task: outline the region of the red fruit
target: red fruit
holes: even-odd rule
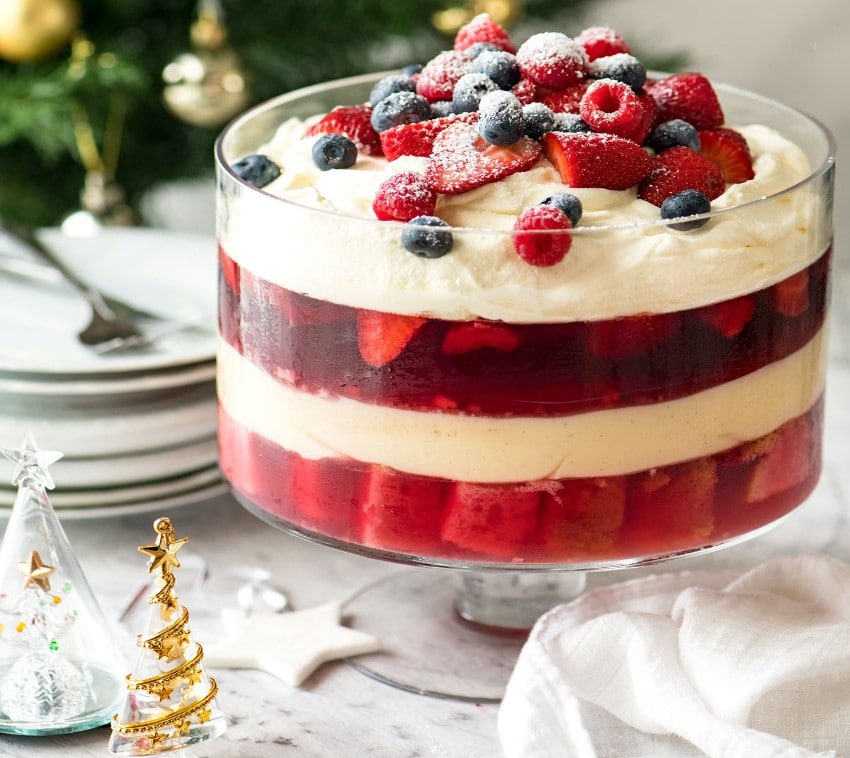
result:
[[[478,121],[478,113],[471,113],[455,114],[440,118],[396,126],[381,132],[379,136],[383,152],[388,161],[392,161],[403,155],[422,157],[428,157],[432,152],[434,141],[441,132],[450,125],[457,122],[472,124]]]
[[[718,303],[697,310],[697,316],[700,320],[713,328],[726,338],[731,339],[737,336],[751,320],[755,314],[756,304],[755,298],[751,295],[744,295],[733,299]]]
[[[466,71],[469,61],[468,57],[460,51],[442,51],[428,62],[421,71],[416,83],[416,91],[430,102],[441,100],[451,100],[454,87],[457,82]]]
[[[643,148],[635,142],[610,134],[588,133],[565,133],[551,132],[544,135],[542,140],[546,156],[558,170],[564,184],[573,187],[597,187],[615,190],[624,190],[640,182],[652,169],[653,161]]]
[[[382,150],[378,134],[371,125],[372,106],[368,105],[339,106],[324,116],[320,121],[310,127],[306,132],[306,136],[315,136],[320,134],[337,133],[348,137],[357,147],[360,152],[369,155],[382,155]]]
[[[813,470],[812,430],[808,416],[803,415],[784,424],[771,439],[775,442],[772,447],[756,464],[747,487],[746,496],[747,502],[755,502],[767,499],[805,481]]]
[[[562,90],[547,93],[542,98],[541,102],[550,108],[554,113],[579,113],[580,105],[582,99],[587,90],[593,82],[590,80],[582,80]]]
[[[718,165],[722,172],[727,183],[739,183],[753,178],[754,174],[751,154],[745,138],[737,131],[727,128],[716,129],[699,131],[700,147],[700,153]]]
[[[589,86],[580,102],[579,113],[583,120],[595,131],[613,134],[628,139],[633,139],[642,133],[646,120],[646,110],[644,104],[629,86],[621,82],[608,79],[603,79],[594,82]]]
[[[614,360],[627,359],[645,355],[663,346],[678,333],[681,327],[681,318],[675,314],[651,314],[645,313],[617,319],[593,322],[589,325],[587,335],[587,349],[594,355]]]
[[[519,256],[529,264],[542,267],[554,265],[563,259],[571,246],[572,236],[563,230],[571,229],[572,225],[565,213],[557,207],[550,205],[537,205],[523,211],[514,224],[513,246]],[[555,234],[546,234],[547,230],[555,231]]]
[[[537,94],[537,88],[533,81],[523,77],[518,83],[511,88],[511,92],[517,97],[521,104],[526,105],[535,101]]]
[[[427,320],[426,318],[381,312],[362,309],[357,309],[357,334],[359,350],[364,361],[374,367],[380,367],[395,359]]]
[[[618,53],[631,53],[629,46],[617,32],[607,27],[595,26],[583,30],[575,39],[585,50],[590,61]]]
[[[582,46],[567,36],[557,32],[546,32],[533,35],[519,48],[516,55],[521,74],[542,86],[557,90],[563,89],[584,78],[588,62],[587,54]]]
[[[458,194],[531,168],[542,155],[542,148],[537,141],[527,137],[522,137],[511,145],[503,146],[492,145],[482,138],[474,125],[455,122],[437,136],[425,173],[425,180],[434,191],[446,194]]]
[[[723,111],[716,94],[709,80],[699,73],[690,72],[670,76],[657,82],[648,83],[644,86],[654,100],[658,108],[658,121],[662,122],[678,118],[687,121],[699,130],[713,129],[719,127],[724,121]]]
[[[218,249],[219,267],[225,281],[230,290],[237,294],[241,291],[239,282],[240,274],[239,264],[227,255],[223,248],[219,244]]]
[[[372,207],[376,217],[381,220],[394,220],[406,222],[418,216],[425,215],[433,215],[436,203],[436,194],[428,185],[422,175],[409,171],[405,171],[393,175],[384,181],[378,188]]]
[[[660,207],[664,200],[671,196],[687,189],[699,190],[711,200],[719,196],[725,189],[725,181],[722,173],[715,163],[687,147],[676,146],[663,151],[654,157],[652,169],[641,182],[638,189],[638,197]]]
[[[632,139],[637,142],[643,144],[657,122],[657,107],[650,95],[643,90],[638,93],[638,97],[644,107],[644,119],[642,124]]]
[[[454,41],[453,50],[462,52],[472,45],[480,42],[492,44],[507,52],[512,54],[516,53],[516,48],[506,30],[491,19],[488,13],[480,13],[458,31]]]
[[[515,349],[519,344],[520,340],[516,331],[504,325],[480,321],[457,323],[447,330],[442,343],[442,350],[444,354],[453,355],[466,353],[483,348],[491,348],[507,352]]]
[[[809,277],[808,270],[804,269],[773,286],[772,291],[772,300],[774,310],[788,317],[796,317],[805,312],[809,306],[809,298],[808,289]]]

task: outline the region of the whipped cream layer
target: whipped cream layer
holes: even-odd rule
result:
[[[827,334],[824,328],[803,348],[784,359],[731,382],[673,401],[552,418],[497,418],[421,412],[371,405],[343,398],[324,397],[302,392],[273,379],[222,340],[218,355],[218,394],[221,405],[236,423],[305,458],[343,457],[388,466],[402,472],[476,482],[511,482],[624,474],[710,455],[764,435],[808,410],[824,391]]]
[[[292,291],[350,306],[458,320],[485,318],[517,323],[607,319],[642,312],[669,312],[708,304],[767,287],[811,263],[828,245],[819,201],[810,185],[760,204],[736,207],[788,188],[810,175],[808,160],[798,147],[767,126],[739,126],[753,153],[755,179],[730,186],[712,205],[713,209],[733,208],[694,232],[675,232],[662,225],[632,226],[658,221],[658,208],[637,198],[635,188],[624,191],[566,188],[552,165],[543,158],[530,170],[458,195],[439,197],[436,214],[456,227],[454,250],[440,259],[421,259],[407,252],[400,243],[401,223],[376,221],[370,208],[377,188],[388,176],[403,170],[423,171],[426,159],[404,157],[392,162],[359,154],[354,168],[321,172],[309,156],[314,139],[302,139],[305,123],[288,120],[263,150],[284,167],[280,178],[260,192],[241,185],[229,187],[220,206],[220,241],[229,256],[255,274]],[[508,233],[520,211],[565,188],[583,201],[584,215],[573,235],[572,249],[561,263],[545,269],[528,265],[517,256]]]

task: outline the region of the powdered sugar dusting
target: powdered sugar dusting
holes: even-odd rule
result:
[[[521,45],[517,53],[517,59],[522,72],[537,83],[556,89],[561,89],[576,82],[584,77],[589,61],[586,51],[578,42],[559,32],[545,32],[534,35]]]

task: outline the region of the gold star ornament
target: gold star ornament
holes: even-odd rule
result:
[[[173,526],[168,518],[163,517],[156,520],[153,526],[158,535],[156,543],[152,545],[138,547],[139,551],[151,556],[147,567],[151,574],[161,568],[163,576],[168,576],[174,568],[181,567],[176,555],[178,551],[188,542],[188,538],[175,539]]]
[[[54,567],[44,564],[38,552],[36,551],[31,551],[28,560],[23,562],[18,563],[18,569],[25,575],[24,586],[24,590],[34,585],[39,587],[46,592],[50,590],[49,575],[55,571]]]

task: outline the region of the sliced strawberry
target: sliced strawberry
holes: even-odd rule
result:
[[[587,332],[587,346],[590,354],[614,360],[620,360],[646,355],[666,345],[679,331],[682,324],[680,316],[676,314],[652,314],[646,313],[627,317],[590,323]]]
[[[451,100],[454,87],[457,82],[466,71],[470,60],[464,53],[452,50],[439,53],[425,65],[419,75],[416,85],[416,91],[430,102],[442,100]]]
[[[374,367],[380,367],[395,359],[427,320],[426,318],[388,313],[363,309],[357,309],[357,333],[359,350],[364,361]]]
[[[690,123],[699,130],[715,129],[723,124],[724,118],[723,111],[713,87],[708,79],[699,73],[690,72],[674,75],[646,84],[645,88],[655,101],[658,108],[658,121],[662,122],[674,119],[682,119]]]
[[[480,321],[460,323],[453,325],[446,331],[442,344],[443,353],[453,355],[471,352],[483,348],[490,348],[503,351],[512,351],[519,345],[520,339],[516,331],[505,325]]]
[[[699,131],[700,147],[700,153],[718,165],[722,172],[727,183],[739,183],[753,178],[754,174],[751,154],[745,138],[738,132],[732,129],[720,127],[716,129]]]
[[[688,189],[698,190],[711,200],[719,196],[725,189],[725,181],[722,173],[714,162],[687,147],[675,146],[660,153],[653,158],[652,169],[641,182],[638,189],[638,197],[659,207],[669,197]]]
[[[746,498],[747,502],[755,502],[767,499],[805,481],[812,471],[814,465],[812,449],[812,431],[809,418],[805,415],[785,423],[778,431],[772,448],[756,463],[747,487]]]
[[[487,43],[492,44],[507,52],[512,54],[516,53],[516,48],[506,30],[492,19],[487,13],[481,13],[459,29],[456,35],[453,47],[454,51],[463,51],[475,43]]]
[[[548,91],[542,95],[541,102],[550,108],[554,113],[574,113],[578,115],[582,98],[593,81],[585,79],[562,90]]]
[[[756,308],[756,302],[753,295],[744,295],[733,299],[718,303],[697,310],[697,316],[700,320],[713,328],[729,340],[736,337],[753,318]]]
[[[571,187],[597,187],[615,190],[623,190],[635,185],[648,174],[653,165],[652,159],[638,143],[610,134],[588,133],[569,133],[549,132],[542,137],[546,156],[558,170],[564,184]]]
[[[452,124],[458,122],[473,124],[478,121],[478,114],[474,112],[468,112],[409,124],[404,124],[382,131],[379,136],[383,152],[388,161],[392,161],[403,155],[421,157],[427,157],[431,154],[436,137],[445,129]]]
[[[809,278],[808,270],[804,269],[789,277],[773,286],[772,291],[772,298],[773,308],[778,312],[789,317],[801,316],[809,307],[809,294],[808,290]]]
[[[483,139],[474,125],[463,123],[454,123],[437,135],[434,147],[425,171],[425,178],[431,188],[438,192],[446,194],[458,194],[531,168],[542,155],[542,148],[537,141],[527,137],[522,137],[512,144],[505,146],[492,145]]]
[[[610,28],[602,26],[595,26],[583,30],[575,39],[585,50],[590,61],[619,53],[631,53],[629,46],[617,32]]]
[[[641,99],[627,84],[609,79],[602,79],[591,83],[580,101],[579,113],[582,118],[594,131],[608,133],[639,142],[645,137],[644,130],[647,119],[646,107]]]
[[[352,106],[339,106],[328,113],[319,121],[307,130],[306,137],[332,133],[341,134],[349,138],[357,147],[360,152],[369,155],[381,155],[382,151],[379,137],[371,123],[372,107],[368,105],[356,105]]]

